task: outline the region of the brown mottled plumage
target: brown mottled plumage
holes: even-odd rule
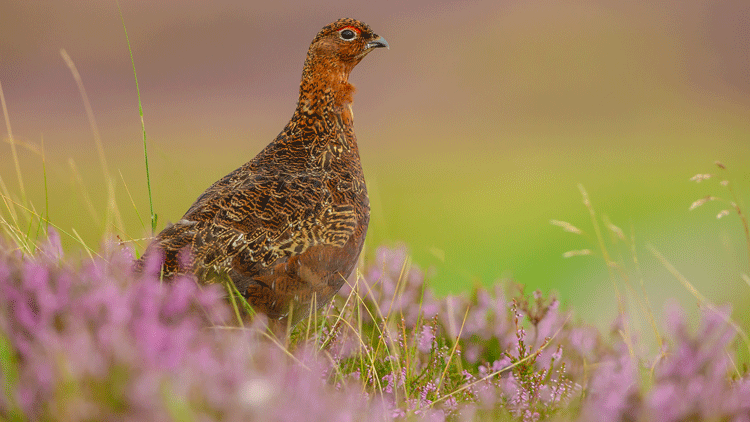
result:
[[[256,309],[274,319],[284,320],[293,305],[292,324],[307,315],[313,303],[322,306],[336,293],[354,268],[363,245],[369,221],[369,203],[354,130],[351,105],[354,88],[348,81],[349,74],[365,55],[379,47],[388,47],[386,41],[374,33],[368,25],[353,19],[341,19],[324,27],[312,41],[304,66],[297,107],[290,121],[279,135],[254,158],[209,187],[178,222],[160,232],[145,252],[144,258],[158,250],[164,250],[163,274],[168,277],[181,273],[194,273],[204,282],[222,275],[228,276]],[[189,249],[188,262],[181,262],[178,256],[183,249]]]

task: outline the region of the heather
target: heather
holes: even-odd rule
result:
[[[737,333],[727,308],[704,306],[698,326],[689,323],[680,304],[670,303],[659,331],[664,340],[658,350],[642,346],[624,315],[612,322],[611,331],[603,333],[577,320],[558,300],[509,282],[474,289],[471,293],[439,298],[432,293],[426,276],[410,259],[406,247],[381,248],[352,275],[336,299],[323,311],[298,324],[286,338],[267,329],[263,315],[247,316],[239,298],[226,299],[231,290],[220,284],[201,286],[189,277],[169,283],[131,272],[133,255],[129,248],[113,244],[101,248],[99,256],[83,259],[63,254],[56,231],[52,230],[31,255],[4,242],[0,262],[0,315],[2,374],[0,413],[5,420],[300,420],[557,420],[664,421],[699,420],[750,421],[750,378],[735,357]]]

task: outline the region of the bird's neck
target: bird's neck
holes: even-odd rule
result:
[[[308,56],[304,66],[297,109],[305,114],[327,115],[332,114],[339,114],[345,111],[353,100],[354,87],[348,81],[351,68],[339,62]]]
[[[308,57],[303,72],[298,103],[294,114],[281,136],[272,144],[284,143],[287,149],[298,150],[306,168],[310,163],[325,168],[338,161],[342,154],[358,155],[358,151],[353,126],[353,115],[351,106],[354,87],[348,82],[349,70],[327,63],[320,63]]]

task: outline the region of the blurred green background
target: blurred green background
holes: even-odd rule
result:
[[[690,306],[696,302],[646,249],[648,243],[660,251],[711,300],[746,309],[750,288],[740,277],[750,271],[742,224],[735,214],[716,220],[724,206],[715,202],[688,212],[691,203],[704,195],[731,196],[718,182],[729,176],[739,204],[746,205],[750,188],[750,3],[745,0],[628,2],[610,0],[568,1],[383,1],[373,2],[330,1],[325,3],[218,1],[120,1],[138,74],[149,142],[153,197],[160,228],[179,218],[199,194],[214,181],[251,158],[281,130],[294,109],[302,64],[310,41],[322,26],[344,15],[364,20],[389,41],[392,49],[371,54],[354,72],[356,129],[373,207],[367,252],[382,244],[407,243],[415,262],[432,273],[432,287],[441,294],[456,293],[509,276],[532,289],[553,290],[584,319],[606,325],[616,313],[615,294],[577,185],[584,185],[599,216],[605,215],[634,240],[641,272],[635,271],[629,244],[606,242],[613,256],[631,264],[627,272],[635,284],[642,277],[656,310],[671,296]],[[0,2],[0,75],[28,201],[39,212],[45,209],[42,150],[48,179],[49,219],[65,230],[75,229],[88,244],[97,245],[105,232],[107,197],[94,139],[78,88],[59,51],[65,49],[80,71],[102,139],[120,218],[113,231],[142,251],[148,231],[138,219],[147,220],[148,203],[137,95],[127,45],[115,1]],[[24,202],[8,142],[0,146],[0,175],[14,201]],[[566,233],[548,221],[564,220],[586,231],[587,237]],[[563,259],[564,251],[591,248],[596,255]],[[722,177],[697,184],[688,180],[696,173],[714,173]],[[81,250],[74,238],[63,239],[68,251]],[[713,161],[722,161],[730,172],[718,170]]]

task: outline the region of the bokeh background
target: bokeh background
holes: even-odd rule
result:
[[[716,220],[724,205],[714,202],[689,212],[690,203],[706,195],[731,196],[718,182],[729,177],[740,205],[750,205],[750,4],[745,0],[672,0],[648,2],[605,0],[561,1],[392,1],[358,2],[120,1],[136,67],[148,137],[154,205],[161,227],[178,219],[206,186],[251,158],[281,130],[294,109],[302,64],[311,39],[323,25],[345,15],[363,20],[389,41],[391,49],[370,54],[354,72],[356,129],[372,202],[372,218],[367,243],[369,254],[380,244],[406,243],[416,264],[431,269],[433,288],[441,294],[457,293],[510,276],[532,290],[553,291],[580,316],[596,324],[606,324],[616,312],[614,287],[601,257],[588,210],[583,205],[577,184],[586,187],[599,218],[605,215],[635,241],[613,245],[606,227],[604,236],[613,257],[629,263],[628,275],[637,287],[642,279],[657,312],[668,296],[689,304],[696,301],[645,247],[652,244],[713,302],[732,302],[741,319],[750,291],[740,274],[750,272],[742,225],[735,214]],[[77,85],[59,51],[65,49],[80,73],[100,133],[120,217],[114,232],[139,251],[146,246],[148,203],[137,93],[124,32],[115,1],[84,0],[28,1],[0,0],[0,76],[25,187],[22,194],[8,142],[0,144],[0,175],[14,201],[29,203],[66,231],[76,230],[87,244],[98,245],[105,233],[107,194],[92,132]],[[564,220],[586,231],[585,237],[567,233],[548,221]],[[593,255],[563,259],[563,252],[589,248]],[[722,176],[697,184],[688,179],[699,172]],[[69,251],[81,249],[76,239],[63,239]],[[640,271],[633,265],[631,246],[635,248]],[[727,165],[728,173],[715,167],[715,159]],[[48,206],[43,181],[46,170]]]

